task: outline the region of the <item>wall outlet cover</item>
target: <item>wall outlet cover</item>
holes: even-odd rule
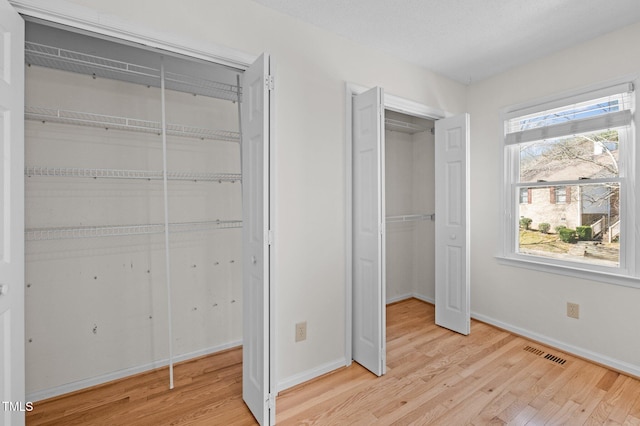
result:
[[[306,340],[307,334],[307,325],[306,320],[305,322],[301,322],[296,324],[295,327],[295,342],[298,342]]]

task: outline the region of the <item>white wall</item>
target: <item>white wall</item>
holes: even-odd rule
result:
[[[611,365],[640,374],[640,341],[639,337],[640,311],[640,289],[499,265],[495,257],[500,236],[499,211],[501,126],[499,112],[501,108],[620,77],[630,74],[640,74],[640,56],[636,54],[640,37],[640,24],[637,24],[470,86],[468,93],[468,110],[471,114],[471,293],[472,312],[477,316]],[[571,319],[566,317],[566,305],[568,301],[580,304],[580,320]]]
[[[414,197],[414,187],[413,172],[414,168],[413,155],[413,138],[411,134],[386,130],[385,135],[385,180],[386,216],[394,216],[416,214],[413,201]],[[415,222],[396,222],[386,224],[386,299],[388,303],[409,297],[413,294],[414,280],[413,276],[414,254],[413,242],[415,231]],[[390,113],[386,112],[388,118]]]
[[[396,216],[434,213],[435,209],[435,151],[434,136],[429,130],[412,134],[387,130],[385,134],[385,182],[386,216]],[[428,220],[403,222],[389,222],[386,226],[386,298],[387,304],[410,297],[416,297],[434,303],[435,295],[435,222]],[[386,118],[410,122],[427,129],[433,128],[434,122],[387,111]]]
[[[276,338],[278,382],[288,385],[336,367],[345,361],[345,175],[345,80],[367,86],[382,85],[386,92],[454,113],[465,111],[466,87],[385,54],[366,48],[246,0],[222,0],[218,1],[186,0],[175,2],[148,0],[71,0],[94,11],[154,29],[255,54],[268,50],[276,61],[275,81],[276,93],[276,165],[275,200],[277,204],[275,222],[277,334]],[[306,320],[308,324],[308,339],[300,343],[294,343],[294,324]]]
[[[413,204],[417,214],[435,214],[435,136],[429,131],[413,134],[413,179],[414,185]],[[422,220],[415,223],[416,233],[413,242],[414,261],[413,266],[413,277],[414,283],[413,292],[414,296],[426,301],[435,303],[435,222],[431,220]],[[418,124],[429,129],[434,127],[434,122],[423,120]]]

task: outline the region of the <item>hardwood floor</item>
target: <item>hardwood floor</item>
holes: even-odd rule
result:
[[[174,368],[174,390],[168,390],[168,369],[164,368],[134,376],[36,403],[32,412],[27,413],[26,424],[30,426],[43,425],[185,425],[256,425],[255,421],[242,399],[242,352],[240,347],[209,356],[178,364]]]
[[[516,336],[483,323],[472,321],[471,335],[463,336],[434,326],[434,306],[412,299],[387,307],[387,375],[377,379],[357,364],[281,393],[277,401],[277,419],[279,425],[316,424],[387,425],[468,425],[510,424],[525,425],[640,424],[640,381]]]
[[[378,378],[355,364],[283,392],[277,398],[277,424],[282,425],[427,425],[491,425],[495,424],[534,425],[640,425],[640,381],[473,320],[470,336],[463,336],[435,326],[433,306],[413,299],[390,305],[387,309],[387,375]],[[166,370],[153,372],[35,404],[35,410],[27,415],[27,425],[58,424],[160,425],[165,424],[241,425],[256,424],[241,398],[241,350],[236,349],[175,366],[176,386],[171,392],[167,388]]]

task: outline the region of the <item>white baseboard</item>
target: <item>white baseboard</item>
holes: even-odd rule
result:
[[[347,360],[343,358],[327,363],[306,371],[302,372],[281,380],[277,384],[277,392],[279,392],[297,385],[303,383],[340,368],[348,365]]]
[[[417,299],[431,304],[435,304],[435,300],[429,297],[425,296],[415,293],[410,293],[406,294],[392,297],[387,299],[385,304],[389,304],[393,303],[412,298],[416,298]]]
[[[414,294],[413,292],[412,297],[425,302],[435,305],[435,299],[433,298],[422,295],[415,293]]]
[[[388,297],[386,300],[386,304],[389,304],[397,302],[411,298],[414,296],[410,293],[407,294],[399,295],[391,297]]]
[[[279,392],[308,381],[335,370],[350,365],[352,361],[349,359],[343,358],[322,365],[278,381],[277,386],[277,392]],[[387,299],[386,302],[388,304],[412,298],[415,298],[432,304],[436,303],[433,299],[416,293],[403,294],[405,295],[396,296]]]
[[[534,332],[506,323],[478,313],[471,313],[472,318],[511,332],[524,337],[558,349],[593,362],[636,377],[640,377],[640,366],[632,364],[603,355],[580,347],[574,346]]]
[[[503,322],[484,315],[472,312],[471,317],[475,319],[541,343],[577,356],[611,368],[618,371],[629,374],[635,377],[640,377],[640,366],[632,364],[576,346],[571,345],[549,337],[518,327]],[[392,303],[412,297],[435,305],[435,299],[414,293],[407,295],[394,297],[393,300],[389,299],[387,303]]]
[[[162,367],[169,365],[169,359],[163,359],[146,364],[121,370],[51,388],[26,393],[26,401],[35,402],[105,383]],[[177,363],[202,356],[211,354],[242,345],[242,341],[239,340],[221,345],[200,350],[174,357],[173,362]],[[167,387],[169,380],[167,376]]]

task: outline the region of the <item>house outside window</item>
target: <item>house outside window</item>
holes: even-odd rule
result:
[[[570,193],[570,187],[562,186],[552,188],[551,195],[551,204],[565,204],[570,201],[570,194],[569,199],[567,194]]]
[[[632,83],[624,83],[555,99],[536,105],[512,108],[504,113],[504,177],[503,258],[547,264],[555,267],[588,270],[634,277],[638,276],[634,260],[639,236],[627,230],[635,229],[639,203],[630,188],[637,188],[636,167],[639,155],[633,128],[636,95]]]

